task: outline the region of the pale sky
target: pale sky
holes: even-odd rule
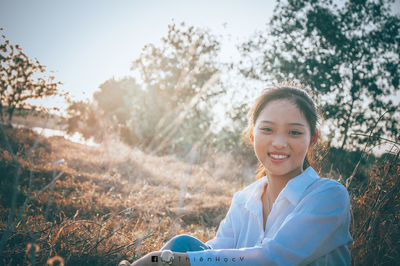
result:
[[[112,77],[119,78],[129,75],[131,63],[138,57],[143,46],[148,43],[158,43],[162,37],[167,35],[168,25],[173,21],[210,29],[212,33],[224,36],[225,44],[222,49],[225,57],[235,56],[234,44],[249,37],[254,31],[263,29],[272,14],[275,0],[203,0],[199,1],[187,0],[130,0],[118,0],[114,1],[100,0],[0,0],[0,27],[4,28],[5,35],[12,43],[19,44],[27,55],[32,58],[36,58],[50,70],[55,71],[56,79],[64,83],[63,89],[70,92],[74,98],[90,97],[100,84]]]
[[[113,77],[118,79],[130,74],[130,65],[139,55],[143,46],[149,43],[159,43],[161,38],[167,35],[168,26],[173,20],[177,23],[184,22],[190,25],[207,28],[216,35],[222,35],[223,41],[222,51],[224,58],[238,57],[234,45],[250,37],[255,31],[264,29],[273,12],[275,0],[131,0],[0,0],[0,28],[4,28],[5,35],[12,43],[19,44],[27,55],[32,58],[36,58],[50,70],[55,71],[56,80],[61,81],[64,85],[60,88],[69,92],[74,99],[85,98],[90,98],[103,82]],[[400,13],[400,0],[396,0],[394,7],[394,13]],[[62,105],[54,102],[50,105]]]

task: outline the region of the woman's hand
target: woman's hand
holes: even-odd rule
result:
[[[138,260],[131,264],[133,266],[162,266],[164,265],[161,260],[161,251],[157,251],[149,253]],[[174,259],[171,265],[172,266],[190,266],[190,263],[187,254],[188,253],[174,252]]]
[[[147,266],[145,265],[152,266],[163,266],[163,264],[161,261],[160,254],[161,256],[161,251],[156,251],[154,252],[148,253],[148,254],[137,260],[130,265],[135,266]]]

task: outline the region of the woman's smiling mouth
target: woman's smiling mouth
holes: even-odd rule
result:
[[[268,156],[272,158],[273,160],[277,160],[280,161],[290,157],[290,155],[281,153],[268,153]]]

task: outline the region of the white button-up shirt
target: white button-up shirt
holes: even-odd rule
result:
[[[353,241],[349,232],[350,218],[350,202],[348,193],[344,186],[333,180],[320,177],[310,166],[300,175],[290,180],[278,196],[267,219],[265,233],[263,227],[263,215],[261,197],[267,182],[266,176],[254,182],[234,195],[229,211],[220,224],[215,238],[206,243],[213,249],[196,252],[187,252],[192,266],[201,265],[303,265],[307,264],[318,265],[350,265],[350,254],[348,245]]]

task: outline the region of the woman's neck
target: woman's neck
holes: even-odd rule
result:
[[[297,171],[294,171],[284,176],[277,176],[271,175],[267,173],[268,183],[269,188],[268,188],[270,195],[270,199],[274,200],[271,202],[274,202],[277,197],[282,190],[291,179],[297,176],[302,173],[303,169],[297,169]]]
[[[268,190],[269,196],[273,203],[278,196],[279,194],[286,185],[288,181],[288,180],[281,179],[270,177],[268,177]]]

